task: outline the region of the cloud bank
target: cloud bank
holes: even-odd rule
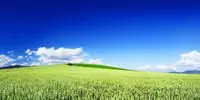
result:
[[[50,48],[43,47],[39,48],[35,51],[33,51],[34,54],[38,56],[39,56],[39,60],[38,58],[39,63],[44,64],[49,64],[64,63],[78,63],[83,61],[84,55],[83,57],[83,52],[82,48],[76,48],[72,49],[68,48],[59,48],[55,49],[54,47]]]
[[[141,66],[137,68],[138,70],[149,71],[167,72],[178,71],[193,70],[200,70],[200,52],[196,51],[191,51],[180,55],[180,59],[173,64],[167,65],[157,65],[153,66],[151,65],[147,65]]]
[[[82,48],[66,48],[62,47],[58,48],[50,47],[52,48],[42,47],[41,47],[36,50],[27,49],[25,52],[27,54],[26,57],[27,60],[31,61],[30,65],[44,65],[51,64],[68,63],[94,63],[98,64],[102,63],[100,59],[85,59],[85,56],[89,55],[87,54],[86,54]]]
[[[98,59],[90,58],[85,52],[82,48],[66,48],[62,47],[58,48],[53,47],[47,48],[49,47],[40,47],[34,50],[29,49],[25,50],[24,54],[26,55],[22,54],[18,56],[14,59],[8,56],[4,55],[0,55],[0,67],[6,66],[9,65],[34,65],[47,65],[52,64],[71,63],[83,63],[100,64],[104,64],[102,61],[102,59]],[[195,69],[200,70],[200,52],[196,51],[192,51],[181,54],[180,55],[180,59],[171,64],[155,65],[146,65],[140,66],[136,68],[137,70],[150,71],[161,72],[165,72],[180,71],[191,70]],[[13,54],[14,51],[10,51],[9,54]]]
[[[5,55],[0,55],[0,67],[6,66],[8,64],[15,61],[15,60]]]

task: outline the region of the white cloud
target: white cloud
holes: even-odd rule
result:
[[[41,47],[39,48],[35,51],[29,49],[25,52],[29,55],[33,55],[33,54],[37,56],[38,56],[38,58],[36,62],[35,60],[32,64],[32,65],[49,64],[66,63],[70,63],[68,62],[75,63],[79,63],[84,61],[84,53],[82,48],[62,48],[64,47],[58,48],[53,48],[55,47],[47,48],[45,47]]]
[[[35,52],[33,51],[32,51],[29,49],[28,48],[25,52],[26,54],[31,55]]]
[[[37,66],[42,64],[39,62],[33,62],[30,64],[29,65],[33,66]]]
[[[195,66],[199,66],[200,64],[200,53],[196,51],[192,51],[187,53],[181,54],[181,59],[178,61],[177,62],[178,65],[184,65]]]
[[[14,61],[15,61],[15,60],[5,55],[0,55],[0,67],[2,67]]]
[[[24,56],[18,56],[17,59],[19,59],[19,60],[24,58],[22,57]]]
[[[144,65],[146,66],[141,66],[136,69],[139,70],[148,71],[161,72],[169,72],[176,71],[176,66],[170,65],[157,65],[153,66],[149,65]]]
[[[137,68],[138,70],[151,71],[159,71],[163,72],[176,71],[180,71],[191,70],[195,69],[200,70],[200,52],[196,51],[191,51],[180,55],[180,60],[176,61],[174,64],[168,65],[157,65],[153,66],[149,65],[141,66]]]
[[[9,64],[13,66],[16,65],[20,65],[24,66],[28,66],[31,65],[26,62],[22,63],[18,63],[14,62],[14,63]]]
[[[26,66],[35,65],[47,65],[51,64],[68,63],[93,63],[98,64],[102,63],[101,59],[90,59],[87,57],[91,56],[87,53],[81,48],[66,48],[62,47],[58,48],[50,47],[52,48],[42,47],[37,48],[39,49],[33,50],[29,49],[25,50],[25,54],[27,55],[20,55],[16,56],[16,60],[15,60],[11,58],[10,59],[11,55],[9,55],[9,57],[4,55],[0,55],[0,67],[10,65],[28,65]],[[13,54],[14,51],[9,51],[6,53],[10,54]]]
[[[95,64],[102,64],[102,59],[89,59],[88,63]]]
[[[16,63],[13,63],[11,64],[10,65],[14,66],[19,64]]]
[[[19,64],[23,66],[27,66],[30,65],[26,62]]]
[[[192,52],[188,52],[180,55],[181,59],[180,57],[180,60],[177,61],[176,64],[177,69],[182,71],[185,70],[196,70],[194,69],[199,70],[200,70],[200,52],[196,51],[190,51]]]

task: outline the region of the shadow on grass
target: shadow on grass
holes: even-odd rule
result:
[[[31,67],[29,66],[16,65],[12,65],[10,66],[4,67],[0,67],[0,70],[5,69],[11,69],[18,68]]]
[[[66,64],[69,66],[73,66],[86,67],[94,68],[107,69],[120,70],[125,70],[130,71],[130,70],[122,68],[115,67],[111,66],[104,65],[90,64],[74,63],[70,63]]]

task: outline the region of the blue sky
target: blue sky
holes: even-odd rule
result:
[[[187,53],[193,51],[197,51],[200,49],[199,45],[200,41],[199,37],[200,29],[199,31],[200,23],[200,2],[192,0],[88,0],[84,1],[80,0],[66,1],[53,0],[47,1],[38,0],[30,1],[19,1],[9,0],[0,2],[0,54],[10,56],[7,52],[10,51],[14,51],[13,55],[13,59],[20,55],[25,56],[25,52],[27,49],[36,50],[41,47],[52,48],[50,47],[58,48],[62,47],[67,48],[81,48],[90,55],[90,57],[101,59],[104,63],[109,64],[116,65],[128,68],[136,68],[136,66],[149,65],[172,64],[179,60],[181,54]],[[25,60],[19,62],[26,62]]]

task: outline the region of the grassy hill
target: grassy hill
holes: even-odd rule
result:
[[[167,73],[140,72],[138,71],[116,70],[110,70],[113,68],[99,68],[101,65],[76,64],[76,65],[69,66],[65,64],[61,64],[59,65],[42,66],[34,67],[30,67],[11,69],[6,69],[0,70],[0,100],[21,100],[22,98],[28,100],[50,100],[48,99],[55,100],[55,99],[62,100],[66,99],[70,100],[74,100],[81,99],[88,100],[99,99],[97,100],[106,99],[130,99],[143,100],[147,99],[153,100],[158,99],[179,100],[177,99],[188,100],[195,99],[200,100],[200,75],[173,74]]]
[[[127,70],[129,69],[119,68],[119,67],[108,66],[108,65],[97,65],[97,64],[83,64],[83,63],[72,63],[71,65],[73,66],[78,66],[78,67],[90,67],[90,68],[100,68],[100,69]],[[70,65],[70,64],[69,64]]]

